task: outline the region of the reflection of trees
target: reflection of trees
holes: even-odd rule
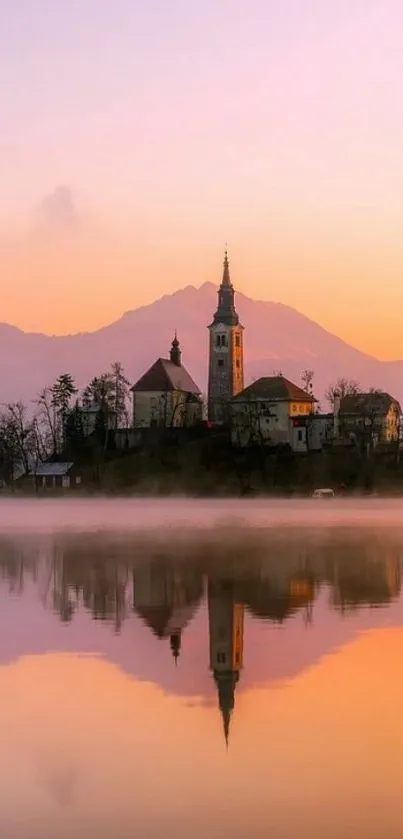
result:
[[[331,590],[331,604],[342,611],[356,608],[363,605],[378,606],[388,603],[399,595],[401,586],[400,560],[398,556],[393,556],[380,557],[364,551],[358,555],[350,551],[333,559],[328,568],[328,580]]]
[[[202,578],[231,580],[238,604],[243,604],[255,618],[283,623],[298,612],[310,619],[317,593],[322,588],[328,589],[330,606],[344,612],[362,605],[375,606],[389,603],[399,595],[401,587],[400,543],[389,538],[386,543],[381,535],[338,535],[333,531],[317,532],[313,535],[283,534],[282,538],[273,538],[273,533],[229,530],[224,534],[209,537],[199,533],[197,537],[164,544],[153,542],[152,538],[120,541],[112,536],[108,539],[96,535],[70,538],[58,536],[40,544],[34,541],[0,538],[0,578],[12,592],[21,593],[28,581],[35,583],[45,607],[51,609],[64,621],[71,621],[80,608],[86,609],[95,620],[109,621],[118,632],[127,616],[136,612],[158,638],[170,638],[172,652],[176,658],[180,649],[182,629],[191,621],[202,596]]]
[[[39,559],[37,551],[32,549],[32,546],[21,544],[13,540],[2,538],[0,541],[0,579],[7,583],[9,592],[15,594],[23,594],[24,587],[28,580],[37,581],[38,565]]]
[[[99,544],[96,550],[85,544],[75,543],[61,548],[55,545],[48,566],[48,578],[45,599],[64,622],[71,620],[76,610],[82,605],[91,615],[94,620],[111,621],[118,632],[128,612],[129,570],[126,555],[114,557],[105,546]]]

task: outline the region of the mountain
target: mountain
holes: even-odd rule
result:
[[[125,313],[119,320],[94,332],[63,336],[49,336],[24,332],[7,324],[0,324],[0,403],[21,399],[26,402],[31,401],[46,384],[51,384],[61,372],[71,372],[79,386],[83,387],[92,377],[106,370],[113,361],[120,360],[133,383],[158,356],[167,356],[176,327],[183,354],[183,363],[202,390],[206,390],[208,349],[207,324],[211,322],[217,301],[217,287],[210,283],[206,283],[199,288],[188,286],[151,304]],[[236,300],[238,312],[245,329],[245,381],[280,370],[298,384],[302,369],[310,368],[315,371],[314,388],[316,396],[321,400],[329,383],[341,376],[356,379],[363,388],[380,387],[403,401],[403,361],[383,362],[357,350],[294,309],[279,303],[256,301],[237,292]]]

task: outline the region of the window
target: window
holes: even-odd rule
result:
[[[222,359],[218,359],[217,365],[219,368],[223,368],[224,366],[224,360]]]
[[[221,337],[218,333],[216,336],[216,346],[219,347],[221,346]]]
[[[298,442],[302,442],[303,438],[303,431],[302,429],[298,429],[297,436]]]
[[[240,361],[238,358],[236,361],[236,368],[240,368]]]
[[[222,347],[226,347],[227,345],[227,340],[226,335],[222,335],[221,338],[221,345]]]
[[[236,347],[240,347],[240,336],[241,335],[237,334],[235,336],[235,345]]]
[[[226,663],[226,656],[224,652],[218,652],[217,655],[217,663],[224,664]]]

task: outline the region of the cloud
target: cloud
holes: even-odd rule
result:
[[[72,231],[78,229],[80,220],[76,202],[72,191],[68,186],[60,185],[55,188],[52,192],[44,196],[42,200],[38,206],[36,215],[39,225],[48,229]]]

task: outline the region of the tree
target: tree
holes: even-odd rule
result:
[[[330,404],[334,406],[335,397],[339,396],[342,400],[345,396],[356,395],[362,391],[359,384],[356,380],[340,377],[335,383],[331,383],[328,388],[325,395]]]
[[[130,383],[126,377],[122,366],[120,362],[114,362],[111,367],[114,384],[114,402],[115,424],[115,429],[123,423],[126,425],[128,424],[128,412],[127,405],[129,397],[129,393]]]
[[[16,466],[21,466],[26,475],[30,472],[38,455],[38,443],[35,419],[29,419],[27,407],[21,402],[7,404],[5,411],[0,416],[0,446],[2,462],[2,467],[7,477],[5,479],[10,480],[14,475]]]
[[[66,447],[73,458],[77,453],[81,453],[85,447],[86,439],[84,432],[83,419],[82,412],[77,401],[74,406],[68,413],[65,423],[65,443]]]
[[[71,374],[65,373],[60,375],[50,389],[51,397],[51,404],[55,412],[55,422],[56,452],[59,448],[59,443],[64,449],[66,441],[66,424],[70,409],[71,398],[78,392]]]
[[[41,392],[36,402],[38,408],[37,425],[41,434],[42,446],[45,452],[54,456],[57,454],[58,447],[57,418],[51,388],[45,387]]]
[[[304,369],[301,375],[301,380],[303,384],[303,389],[311,396],[313,391],[313,386],[314,372],[312,369]]]

